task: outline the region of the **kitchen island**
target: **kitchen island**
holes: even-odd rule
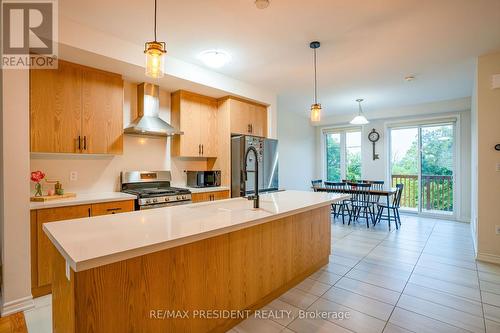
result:
[[[73,220],[44,225],[44,230],[59,253],[54,259],[53,294],[53,332],[224,332],[245,318],[247,312],[261,307],[298,283],[327,263],[330,253],[331,232],[330,225],[330,203],[346,199],[349,195],[294,191],[285,191],[261,195],[260,209],[253,209],[251,201],[240,198],[139,211],[115,215]]]

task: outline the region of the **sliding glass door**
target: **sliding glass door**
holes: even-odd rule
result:
[[[454,209],[455,130],[454,123],[445,123],[441,124],[427,124],[396,128],[392,128],[390,132],[391,150],[391,185],[404,184],[404,189],[401,201],[401,207],[407,210],[425,213],[454,215]]]

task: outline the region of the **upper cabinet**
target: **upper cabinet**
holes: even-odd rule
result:
[[[213,158],[217,157],[217,100],[213,98],[200,95],[184,91],[178,91],[171,94],[171,124],[175,127],[179,128],[185,134],[174,136],[172,140],[172,155],[183,157],[198,157]]]
[[[230,115],[230,125],[231,133],[238,134],[242,134],[266,137],[267,135],[267,107],[263,105],[241,100],[233,97],[228,97],[227,99]]]
[[[30,69],[30,104],[31,152],[58,153],[109,154],[122,154],[123,150],[123,81],[120,75],[99,70],[59,60],[57,70]]]

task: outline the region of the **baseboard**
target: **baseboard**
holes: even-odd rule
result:
[[[500,264],[500,256],[496,255],[489,254],[483,253],[479,253],[478,251],[476,258],[477,260],[487,262],[496,264]]]
[[[2,317],[15,313],[31,309],[34,307],[34,303],[33,298],[32,296],[28,296],[26,297],[12,301],[2,304],[1,309],[1,315]]]

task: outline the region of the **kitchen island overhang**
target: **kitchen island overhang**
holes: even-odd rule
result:
[[[44,226],[45,231],[61,255],[55,256],[53,296],[53,332],[114,332],[133,331],[158,332],[194,332],[225,331],[244,319],[237,316],[210,318],[193,315],[215,310],[238,311],[258,309],[298,283],[327,263],[330,253],[331,234],[330,229],[330,203],[345,200],[349,196],[313,192],[285,191],[262,195],[260,209],[251,208],[252,203],[242,198],[230,199],[222,201],[164,208],[82,220],[75,220]],[[190,318],[157,318],[163,310],[191,314]]]

